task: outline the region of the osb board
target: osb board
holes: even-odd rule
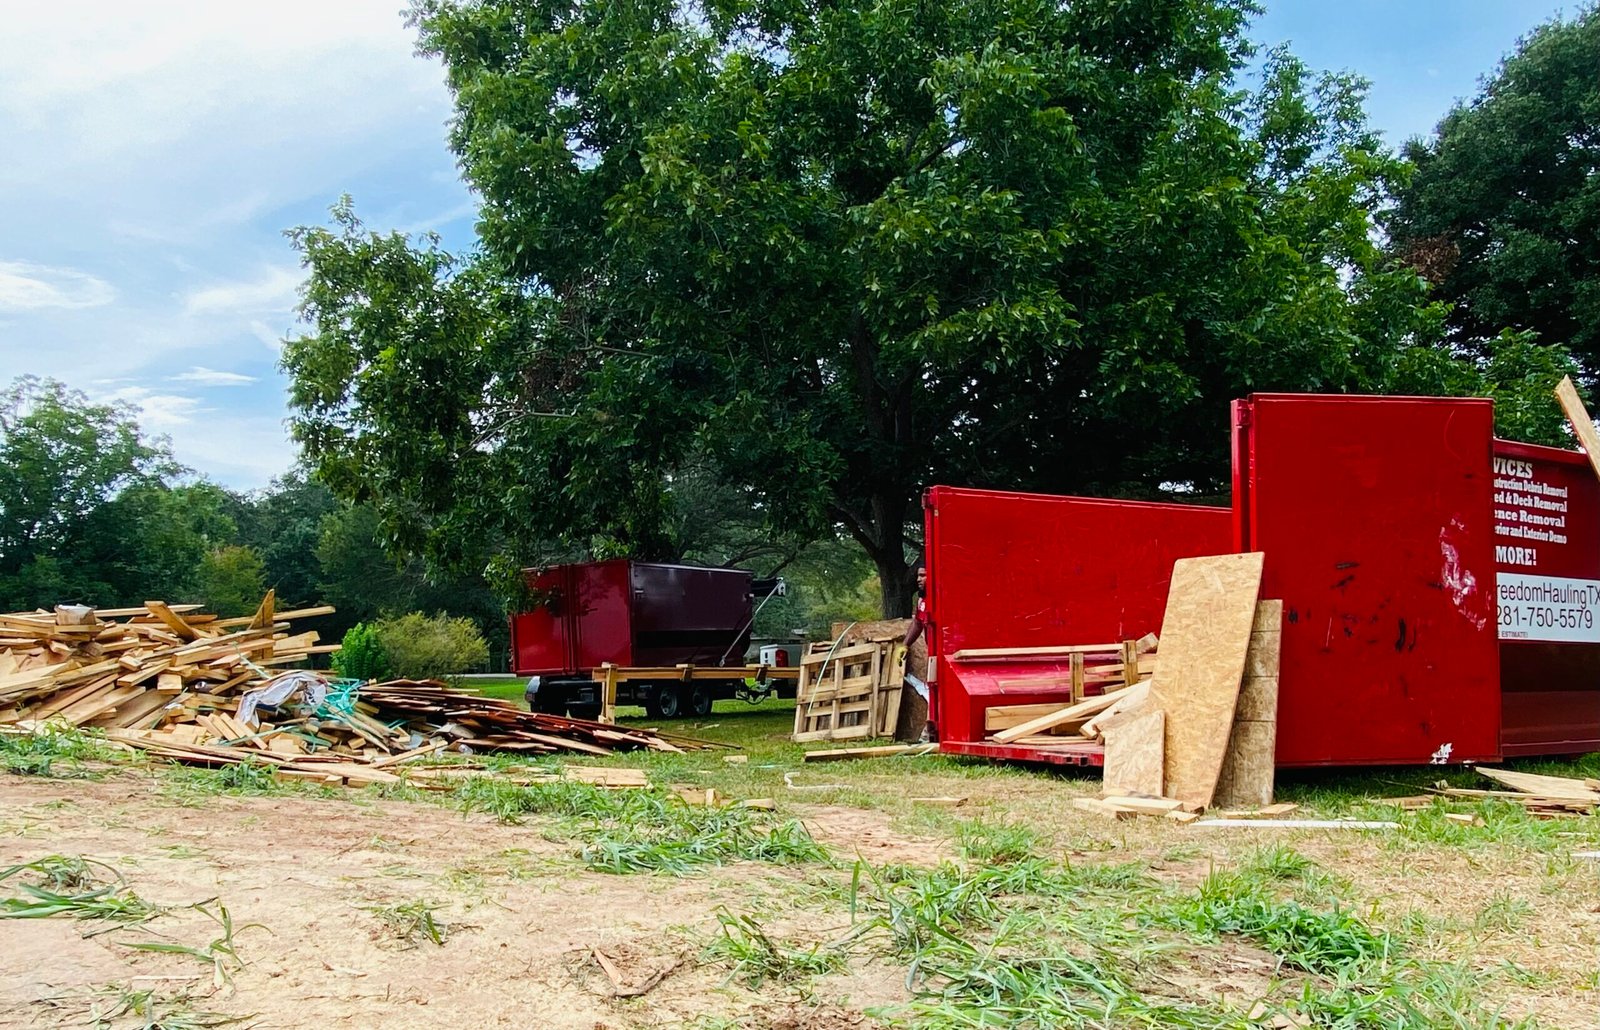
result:
[[[1275,779],[1275,756],[1279,658],[1283,607],[1281,600],[1265,600],[1258,603],[1254,628],[1227,752],[1214,797],[1214,806],[1228,809],[1261,807],[1272,803]]]
[[[1263,566],[1263,554],[1256,552],[1176,560],[1164,617],[1159,662],[1151,680],[1151,702],[1170,716],[1165,741],[1165,796],[1206,807],[1211,805],[1229,741],[1254,620]]]
[[[1274,790],[1276,722],[1242,721],[1234,724],[1230,737],[1229,752],[1223,766],[1213,797],[1213,806],[1220,809],[1245,809],[1262,807],[1273,803]]]
[[[1160,708],[1148,704],[1136,711],[1121,713],[1113,723],[1105,728],[1105,760],[1102,785],[1107,793],[1161,796],[1164,779],[1164,746],[1166,715]]]

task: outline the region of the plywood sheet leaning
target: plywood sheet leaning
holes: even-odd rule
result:
[[[1258,603],[1230,740],[1214,798],[1214,806],[1227,809],[1263,807],[1272,804],[1274,787],[1276,735],[1283,607],[1282,600],[1263,600]]]
[[[1142,707],[1119,715],[1103,724],[1106,751],[1102,788],[1106,794],[1160,796],[1164,782],[1164,754],[1166,715],[1161,709],[1147,703]]]
[[[1161,634],[1161,658],[1151,679],[1151,702],[1168,715],[1165,750],[1165,796],[1205,807],[1211,804],[1228,746],[1254,621],[1263,567],[1263,555],[1258,552],[1176,560]]]

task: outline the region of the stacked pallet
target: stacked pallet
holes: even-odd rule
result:
[[[870,641],[849,646],[833,645],[802,657],[797,688],[793,740],[797,742],[854,740],[894,736],[899,723],[900,707],[906,673],[907,649],[898,641]]]

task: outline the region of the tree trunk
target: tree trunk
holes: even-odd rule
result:
[[[911,617],[915,603],[915,581],[903,557],[903,547],[897,547],[893,553],[886,554],[882,557],[873,556],[882,589],[882,614],[885,619]]]

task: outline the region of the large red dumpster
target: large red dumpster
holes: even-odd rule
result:
[[[1234,494],[1231,515],[1226,509],[933,488],[927,496],[927,539],[942,748],[955,753],[1095,763],[1101,756],[1088,745],[1076,756],[1041,755],[984,742],[984,710],[990,706],[1059,700],[1059,693],[1006,691],[1022,669],[992,662],[965,667],[938,659],[963,648],[1048,646],[1129,639],[1157,629],[1174,559],[1243,549],[1266,552],[1263,595],[1285,601],[1277,758],[1280,766],[1427,763],[1600,750],[1600,486],[1581,453],[1494,439],[1492,402],[1479,399],[1256,395],[1234,405]],[[1027,672],[1059,672],[1033,661]]]
[[[1266,553],[1262,596],[1284,600],[1277,754],[1279,765],[1424,764],[1432,760],[1488,760],[1499,756],[1499,649],[1494,628],[1495,541],[1491,524],[1493,411],[1488,400],[1288,395],[1257,395],[1234,404],[1234,480],[1235,548]]]

